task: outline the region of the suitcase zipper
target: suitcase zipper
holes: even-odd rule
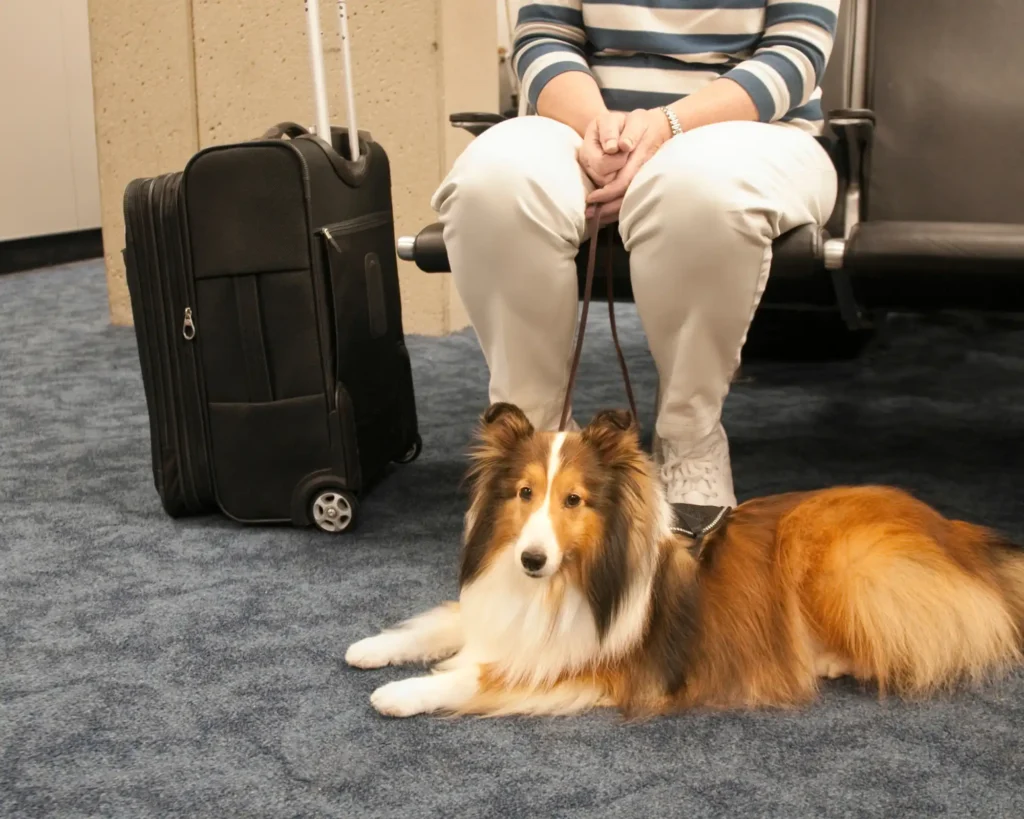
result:
[[[336,251],[342,253],[341,249],[335,241],[334,237],[382,226],[391,222],[392,216],[391,211],[377,211],[355,218],[323,227],[320,232]]]
[[[196,412],[189,412],[190,403],[188,394],[182,391],[182,436],[185,458],[185,467],[198,510],[204,508],[204,496],[208,495],[208,488],[202,486],[196,460],[205,451],[206,441],[202,410],[201,386],[196,359],[196,349],[191,343],[196,335],[196,326],[191,305],[194,301],[186,235],[185,215],[181,203],[182,175],[176,175],[169,187],[165,200],[167,224],[172,228],[172,239],[169,249],[179,268],[176,272],[181,285],[178,304],[185,304],[183,316],[182,334],[187,344],[180,351],[178,358],[179,372],[183,384],[187,376],[195,390],[194,397],[201,403]]]
[[[164,274],[160,278],[167,291],[167,317],[169,334],[170,358],[173,368],[173,377],[179,388],[173,392],[177,409],[176,425],[176,444],[182,490],[186,504],[193,513],[200,513],[205,508],[204,498],[199,483],[192,444],[196,436],[195,427],[199,427],[199,447],[205,446],[202,422],[189,412],[189,395],[185,387],[186,371],[190,369],[193,380],[196,372],[193,349],[190,344],[183,348],[180,341],[173,341],[173,318],[182,303],[192,301],[188,291],[189,277],[182,244],[181,216],[179,206],[180,175],[169,175],[159,180],[159,201],[156,212],[161,243],[160,252]],[[195,326],[193,321],[192,332],[182,326],[183,333],[194,335]]]
[[[193,319],[191,307],[186,306],[184,312],[184,316],[182,332],[183,337],[188,341],[192,341],[195,337],[196,333],[196,329]]]
[[[186,399],[182,389],[184,385],[182,359],[178,342],[169,340],[170,354],[173,370],[172,377],[177,385],[177,389],[171,389],[169,394],[175,396],[176,414],[176,442],[182,487],[188,505],[196,512],[201,506],[193,473],[186,414]],[[168,235],[167,202],[171,180],[167,177],[158,179],[159,199],[156,209],[157,228],[161,246],[159,250],[162,260],[163,274],[160,278],[166,286],[167,297],[167,319],[171,320],[177,304],[181,303],[174,267],[171,262],[174,253],[178,250]]]
[[[162,261],[165,257],[162,245],[162,215],[158,208],[159,202],[156,189],[161,179],[155,178],[147,183],[145,215],[149,222],[147,234],[152,252],[150,259],[152,267],[154,326],[158,334],[158,342],[167,352],[166,361],[160,361],[163,389],[157,399],[163,398],[166,403],[161,405],[161,412],[167,428],[167,442],[174,454],[180,501],[186,509],[190,509],[191,504],[184,474],[185,466],[181,444],[180,420],[175,409],[178,403],[174,372],[176,368],[175,343],[168,337],[174,300]]]

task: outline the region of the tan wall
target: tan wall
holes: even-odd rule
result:
[[[121,194],[130,178],[179,170],[197,148],[251,138],[279,120],[313,123],[313,104],[304,18],[298,0],[168,0],[126,4],[121,0],[89,0],[104,231],[112,321],[124,325],[132,320],[120,253],[124,243]],[[468,138],[447,126],[447,114],[458,109],[497,110],[496,13],[494,5],[473,0],[352,0],[348,3],[359,125],[384,146],[391,160],[398,234],[412,233],[434,218],[428,198]],[[465,325],[465,316],[447,276],[426,275],[409,263],[400,263],[407,332],[441,334]],[[346,122],[335,2],[321,0],[332,122]]]
[[[87,15],[85,0],[0,0],[0,115],[4,124],[0,133],[0,241],[89,229],[99,226],[100,216]]]

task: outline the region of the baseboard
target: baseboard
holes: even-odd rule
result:
[[[94,229],[31,237],[14,240],[0,241],[0,274],[22,271],[103,257],[103,246],[101,229]]]

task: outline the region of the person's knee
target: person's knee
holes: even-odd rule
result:
[[[471,142],[455,162],[450,172],[432,199],[432,208],[452,219],[466,213],[488,220],[512,219],[533,205],[542,210],[569,215],[572,222],[582,222],[585,205],[579,167],[575,160],[577,135],[569,127],[548,118],[525,116],[507,120],[490,128]]]
[[[744,156],[728,144],[696,139],[696,133],[691,139],[677,139],[667,144],[640,170],[626,194],[622,208],[622,231],[627,250],[648,238],[655,232],[662,232],[682,247],[696,242],[705,247],[720,243],[727,244],[743,237],[765,241],[778,227],[778,213],[758,185],[758,172]]]

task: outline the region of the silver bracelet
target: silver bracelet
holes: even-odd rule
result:
[[[672,136],[676,136],[682,133],[683,131],[677,116],[668,106],[662,106],[660,109],[664,114],[668,120],[672,131]]]

